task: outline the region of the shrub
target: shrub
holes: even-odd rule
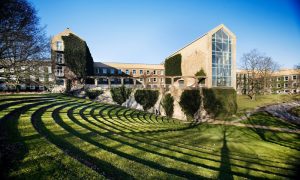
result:
[[[235,114],[237,110],[237,101],[236,90],[232,89],[210,88],[212,89],[203,89],[204,101],[203,100],[205,110],[215,117],[223,117]]]
[[[134,95],[135,99],[138,103],[142,105],[144,110],[147,110],[154,106],[156,102],[158,99],[159,92],[156,90],[137,90]]]
[[[124,86],[119,87],[113,88],[110,90],[113,101],[115,101],[117,104],[122,105],[129,97],[131,93],[132,89],[131,88],[127,88]]]
[[[174,110],[174,98],[170,95],[172,94],[167,93],[169,94],[166,94],[162,100],[161,104],[163,108],[165,111],[167,117],[170,118],[173,116]]]
[[[202,67],[195,75],[195,76],[206,76],[206,74],[203,69]],[[199,77],[198,79],[198,83],[203,84],[205,84],[205,78],[201,78]]]
[[[200,106],[201,99],[200,95],[200,91],[198,90],[183,90],[185,91],[181,94],[180,101],[179,103],[184,113],[189,117],[193,117],[194,115],[198,110]]]
[[[86,95],[90,98],[89,99],[93,100],[97,98],[95,97],[97,97],[103,93],[103,91],[101,90],[85,90]]]

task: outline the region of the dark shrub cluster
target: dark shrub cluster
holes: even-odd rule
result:
[[[157,90],[136,90],[136,91],[134,95],[135,99],[138,103],[142,105],[144,110],[147,110],[154,106],[158,99],[159,93]]]
[[[169,93],[165,95],[162,100],[161,103],[162,106],[165,111],[167,117],[170,118],[173,116],[174,110],[174,99],[171,95],[170,93]]]
[[[124,86],[120,86],[122,87],[117,87],[113,88],[110,90],[113,101],[115,101],[117,104],[122,105],[129,97],[132,91],[132,89],[131,88],[127,88]]]
[[[86,95],[87,97],[88,95],[89,99],[93,100],[96,99],[99,95],[103,94],[103,91],[101,90],[85,90]]]
[[[193,117],[195,113],[196,113],[200,106],[201,100],[200,91],[198,90],[184,90],[182,94],[181,93],[180,101],[179,103],[184,113],[189,117]]]
[[[209,89],[203,89],[204,101],[203,100],[205,110],[209,113],[215,117],[223,117],[232,115],[236,113],[237,109],[237,100],[236,91],[233,89],[215,88],[211,88]]]

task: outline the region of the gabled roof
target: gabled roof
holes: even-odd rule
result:
[[[206,33],[200,37],[196,39],[190,43],[186,45],[180,49],[176,51],[166,58],[169,58],[175,55],[180,51],[184,49],[200,39],[209,34],[211,34],[211,35],[215,33],[219,30],[223,28],[232,38],[236,38],[235,34],[228,29],[224,24],[221,24],[219,25]]]

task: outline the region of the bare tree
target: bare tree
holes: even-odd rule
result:
[[[279,65],[275,62],[272,59],[272,58],[265,55],[259,52],[258,50],[254,49],[249,52],[244,54],[241,60],[242,61],[241,66],[241,68],[245,70],[247,75],[247,87],[246,92],[249,97],[254,100],[257,93],[264,93],[268,92],[268,90],[271,84],[271,77],[274,72],[275,71],[279,69]]]
[[[2,0],[0,7],[0,68],[5,68],[6,70],[2,74],[7,80],[16,85],[20,83],[20,80],[24,73],[28,72],[28,68],[38,63],[33,63],[30,61],[35,61],[45,59],[49,56],[49,39],[45,36],[44,28],[39,25],[39,19],[35,10],[32,5],[25,0]]]

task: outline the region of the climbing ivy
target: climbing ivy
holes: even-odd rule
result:
[[[182,75],[181,66],[182,57],[181,54],[177,54],[171,57],[166,59],[164,64],[165,70],[165,75],[168,76],[180,76]],[[166,79],[166,83],[170,85],[171,79]]]
[[[68,36],[62,36],[62,38],[64,42],[64,57],[66,66],[75,74],[77,79],[84,81],[88,75],[92,75],[93,73],[93,59],[90,52],[86,42],[77,36],[73,34],[69,34]]]

